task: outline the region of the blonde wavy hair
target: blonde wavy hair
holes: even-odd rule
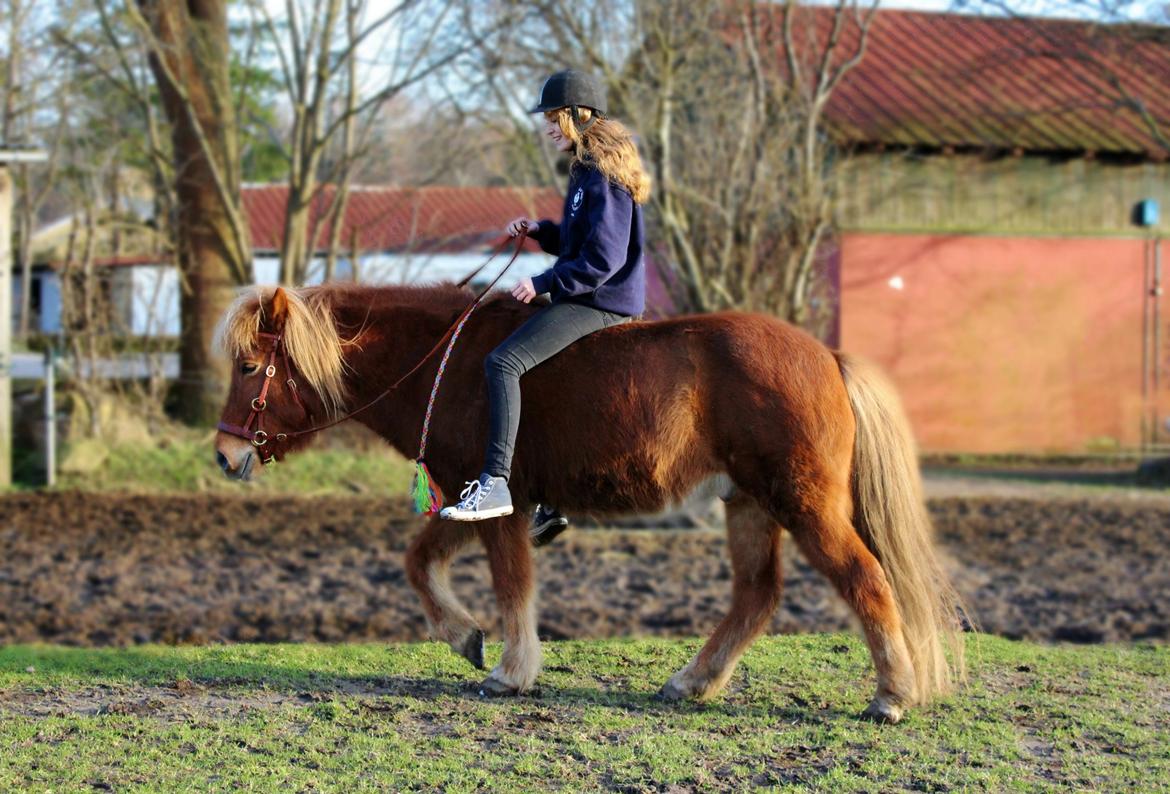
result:
[[[562,108],[545,113],[545,118],[558,124],[563,136],[574,144],[574,164],[587,160],[592,162],[609,180],[626,189],[637,204],[644,204],[650,196],[651,180],[644,167],[630,131],[618,121],[600,116],[594,119],[591,109],[582,107],[578,111],[578,117],[583,126],[588,124],[587,129],[579,129],[574,122],[569,108]]]
[[[280,288],[259,287],[242,293],[229,308],[217,329],[216,344],[220,350],[235,359],[257,355],[261,348],[260,331],[268,313],[267,322],[279,324],[287,357],[318,395],[331,415],[337,415],[344,407],[347,395],[344,379],[345,363],[341,348],[352,341],[339,338],[333,319],[329,302],[330,290],[319,287],[296,290]]]

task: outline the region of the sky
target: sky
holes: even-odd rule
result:
[[[1128,21],[1166,20],[1167,0],[995,0],[1019,12],[1037,16],[1051,16],[1069,18],[1099,19],[1108,15],[1112,20],[1122,19]],[[953,0],[881,0],[879,7],[885,9],[905,9],[934,12],[944,12],[949,11],[968,14],[988,11],[995,3],[978,0],[969,0],[957,2]],[[812,2],[822,2],[832,5],[835,0],[808,0]],[[1103,9],[1113,10],[1112,14],[1102,14]]]
[[[882,3],[881,7],[886,8],[898,8],[929,11],[946,11],[950,4],[949,2],[940,2],[940,0],[893,0]]]

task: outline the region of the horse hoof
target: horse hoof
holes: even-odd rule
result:
[[[654,701],[666,703],[675,703],[686,699],[690,696],[684,691],[669,680],[653,697]]]
[[[494,698],[507,697],[512,697],[518,695],[519,691],[515,688],[493,677],[489,677],[480,684],[477,692],[480,697],[490,697]]]
[[[485,633],[480,629],[475,629],[467,638],[459,651],[460,655],[467,659],[476,669],[485,669],[484,653]]]
[[[901,721],[904,713],[903,709],[898,706],[880,699],[875,698],[868,706],[862,714],[863,718],[882,724],[896,724]]]

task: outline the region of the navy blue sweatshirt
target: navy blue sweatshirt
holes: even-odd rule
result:
[[[645,309],[645,270],[643,258],[644,233],[642,211],[625,188],[612,183],[591,163],[577,163],[572,171],[562,221],[542,220],[533,236],[545,252],[558,256],[552,268],[532,278],[536,294],[549,293],[553,302],[573,302],[628,316],[640,315]]]

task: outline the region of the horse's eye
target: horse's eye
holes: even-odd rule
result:
[[[240,365],[240,370],[244,375],[250,374],[255,372],[259,369],[259,365],[255,363],[251,362],[245,362]]]

